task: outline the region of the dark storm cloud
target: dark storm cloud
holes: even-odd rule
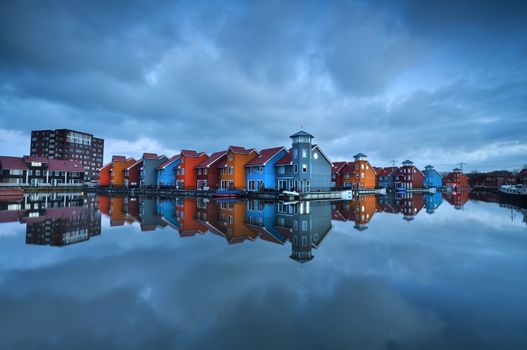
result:
[[[484,168],[499,161],[500,148],[507,162],[503,167],[516,167],[525,162],[522,153],[527,143],[520,130],[527,128],[527,118],[525,110],[527,71],[527,12],[523,1],[465,1],[446,3],[437,1],[247,2],[168,1],[161,3],[144,1],[108,2],[54,1],[48,2],[4,1],[0,6],[0,136],[21,132],[27,135],[31,129],[67,127],[89,131],[107,139],[108,158],[111,152],[128,152],[136,156],[142,151],[137,139],[150,151],[171,152],[185,147],[211,152],[233,143],[258,148],[287,144],[289,135],[302,126],[314,134],[333,159],[348,159],[358,151],[368,153],[376,163],[407,157],[427,163],[435,148],[437,162],[453,166],[452,159],[468,161]],[[0,141],[3,154],[19,149],[5,136]]]

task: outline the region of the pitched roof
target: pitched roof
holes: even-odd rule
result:
[[[380,176],[390,176],[398,170],[398,167],[385,167],[379,175]]]
[[[27,167],[23,159],[24,158],[19,157],[1,156],[0,157],[0,167],[4,169],[14,169],[12,170],[19,169],[23,170],[27,169]]]
[[[229,146],[229,149],[233,151],[234,153],[243,154],[248,154],[254,151],[255,153],[256,151],[254,148],[248,149],[245,148],[240,146]]]
[[[140,159],[138,160],[125,169],[125,171],[135,167],[141,165],[142,167],[143,161],[144,160]]]
[[[155,153],[143,153],[143,157],[141,158],[146,159],[157,159],[158,157],[159,156]]]
[[[112,162],[114,162],[119,161],[124,162],[126,161],[126,157],[124,156],[119,155],[116,155],[112,156]]]
[[[347,162],[345,166],[342,168],[341,172],[346,173],[353,173],[355,172],[354,165],[355,167],[355,162]]]
[[[307,136],[313,138],[314,138],[314,136],[302,130],[290,136],[291,138],[299,136]]]
[[[164,169],[169,165],[180,158],[180,157],[179,153],[178,155],[175,155],[166,161],[160,164],[156,169],[156,170],[160,170]],[[157,158],[160,159],[161,157]]]
[[[381,167],[372,167],[374,171],[377,174],[375,175],[379,175],[381,172],[382,174],[383,168]]]
[[[288,149],[290,150],[287,150],[287,154],[275,163],[275,166],[284,165],[288,165],[292,164],[292,149]]]
[[[524,169],[523,169],[519,172],[518,176],[521,177],[527,177],[527,168],[526,168]]]
[[[81,161],[75,160],[60,160],[52,159],[54,160],[49,160],[48,169],[48,170],[55,171],[78,172],[84,172],[84,167]]]
[[[106,168],[113,168],[113,163],[111,162],[107,164],[100,168],[99,167],[99,171],[101,171]]]
[[[333,161],[331,171],[332,169],[332,174],[336,174],[340,172],[344,167],[347,163],[346,161],[340,161],[338,162],[334,162]]]
[[[217,163],[216,167],[218,168],[222,168],[226,166],[227,162],[227,158],[226,157],[224,158],[219,162]]]
[[[313,144],[312,147],[312,151],[316,148],[318,149],[320,153],[324,156],[329,163],[332,164],[331,160],[329,158],[317,144]]]
[[[199,153],[194,150],[182,150],[181,152],[181,156],[190,157],[199,157],[204,154],[203,152]]]
[[[36,162],[47,163],[49,159],[43,156],[25,156],[23,157],[24,161],[29,162]]]
[[[195,167],[198,168],[208,168],[219,160],[221,159],[221,157],[225,156],[226,152],[227,151],[218,151],[220,152],[216,152],[210,155],[210,157]]]
[[[359,153],[355,155],[354,158],[363,158],[361,157],[367,158],[367,157],[366,155],[362,153]]]
[[[245,167],[256,166],[260,166],[264,165],[276,155],[283,150],[285,150],[285,147],[281,146],[282,147],[278,147],[261,150],[258,156],[254,158],[245,165]]]

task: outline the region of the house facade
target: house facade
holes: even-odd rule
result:
[[[343,176],[343,175],[342,171],[347,164],[348,163],[344,161],[341,161],[337,162],[333,162],[332,165],[331,172],[332,176],[331,181],[331,186],[334,188],[340,188],[344,187]]]
[[[374,169],[368,161],[367,156],[361,153],[354,156],[354,162],[351,162],[346,165],[343,170],[343,183],[345,188],[360,189],[375,189],[377,180],[376,177],[377,175]]]
[[[245,165],[246,173],[246,189],[249,191],[262,191],[266,189],[276,190],[276,174],[275,163],[287,154],[285,147],[281,147],[278,147],[261,150],[259,154]]]
[[[442,185],[442,178],[440,174],[436,171],[432,165],[427,165],[424,170],[423,172],[424,176],[424,188],[432,188],[441,189]]]
[[[171,187],[176,186],[176,170],[180,163],[180,156],[179,154],[172,157],[159,165],[156,169],[156,179],[158,187]]]
[[[517,183],[525,185],[527,185],[527,168],[524,168],[518,173],[517,178]]]
[[[275,163],[276,171],[276,179],[277,183],[276,188],[281,191],[286,190],[303,192],[322,191],[329,191],[331,188],[331,173],[332,163],[317,144],[312,144],[313,136],[306,132],[302,131],[290,136],[292,140],[292,147],[284,157]]]
[[[468,188],[468,180],[467,176],[463,173],[461,169],[455,168],[452,172],[448,173],[443,179],[442,183],[448,191],[453,191],[455,192],[459,190]]]
[[[75,161],[51,159],[39,156],[9,157],[0,156],[0,184],[18,186],[50,186],[79,185],[84,183],[84,165],[79,161]]]
[[[112,186],[117,186],[117,187],[125,185],[125,176],[124,172],[126,168],[136,162],[133,158],[126,159],[126,157],[122,156],[112,156],[112,166],[110,169],[110,181]]]
[[[183,150],[179,156],[179,164],[175,167],[176,177],[176,187],[182,189],[197,189],[197,181],[196,166],[204,162],[209,157],[204,153],[199,153],[193,150]]]
[[[140,183],[141,175],[140,177],[141,172],[141,168],[143,165],[143,159],[140,159],[124,169],[124,185],[130,188],[135,188],[139,187]]]
[[[382,168],[382,170],[378,172],[378,187],[380,188],[391,189],[395,188],[395,179],[398,169],[398,167],[384,167],[386,168]]]
[[[419,189],[424,187],[424,174],[416,167],[412,161],[407,160],[402,163],[402,167],[398,169],[395,180],[395,185],[396,189],[404,190],[405,189]]]
[[[247,149],[243,147],[235,146],[231,146],[227,149],[225,164],[220,164],[219,171],[220,169],[220,187],[223,189],[233,189],[242,190],[246,188],[246,174],[245,165],[247,163],[258,155],[255,149]]]
[[[99,186],[103,187],[110,186],[111,184],[111,171],[113,167],[113,163],[111,162],[99,169],[99,177],[98,175]]]
[[[197,189],[204,189],[208,188],[213,189],[217,189],[219,185],[219,172],[218,165],[225,161],[226,157],[226,151],[221,151],[212,153],[208,158],[199,164],[195,167],[196,177],[196,183]]]
[[[153,187],[157,186],[157,174],[156,170],[160,165],[169,159],[163,155],[159,156],[153,153],[143,153],[143,162],[142,166],[140,170],[140,187]]]

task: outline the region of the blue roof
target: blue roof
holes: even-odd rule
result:
[[[307,136],[313,138],[315,137],[310,134],[302,130],[303,131],[300,131],[290,136],[291,138],[299,136]]]
[[[366,155],[362,153],[359,153],[355,155],[354,158],[360,158],[364,157],[364,158],[368,157]]]

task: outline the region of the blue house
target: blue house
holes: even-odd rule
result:
[[[159,156],[153,153],[144,153],[142,158],[143,162],[140,171],[140,187],[155,187],[157,184],[157,170],[156,172],[157,167],[167,161],[169,159],[163,155]]]
[[[180,162],[180,154],[174,156],[168,160],[157,167],[156,169],[157,187],[170,187],[176,185],[176,173],[175,169],[179,166]]]
[[[378,187],[387,189],[391,189],[395,188],[395,179],[398,169],[398,167],[385,167],[385,169],[384,167],[379,175],[378,173]]]
[[[285,147],[274,147],[276,148],[265,149],[260,152],[259,155],[254,158],[245,165],[246,173],[246,188],[250,191],[261,191],[265,189],[276,189],[276,174],[275,163],[287,154]]]
[[[442,178],[440,174],[436,171],[432,165],[427,165],[424,170],[423,173],[425,177],[424,180],[424,188],[434,188],[441,189],[442,187]]]

